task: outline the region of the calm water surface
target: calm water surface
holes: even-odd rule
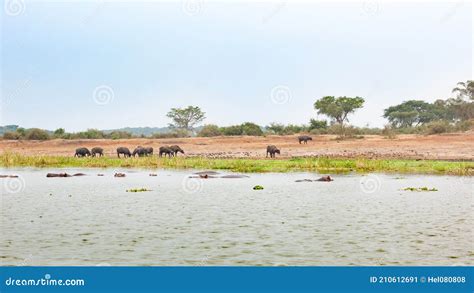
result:
[[[250,178],[228,179],[189,179],[193,171],[73,169],[62,170],[30,169],[2,169],[0,174],[17,174],[19,179],[1,178],[0,265],[253,265],[474,265],[473,229],[474,181],[472,177],[407,175],[335,175],[335,182],[294,182],[299,179],[314,179],[320,176],[313,173],[249,174]],[[45,178],[47,172],[61,172],[71,173],[82,172],[90,176],[67,178]],[[403,187],[436,187],[438,192],[414,192],[402,191]],[[153,191],[130,194],[125,190],[144,187]],[[114,178],[113,173],[121,170],[128,175],[124,178]],[[256,191],[252,189],[256,184],[264,186],[264,190]],[[157,177],[150,177],[148,173],[157,173]]]

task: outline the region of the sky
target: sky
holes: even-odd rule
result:
[[[275,1],[253,2],[192,0],[169,2],[139,1],[50,1],[2,0],[1,27],[1,94],[0,125],[14,124],[53,130],[62,127],[69,131],[80,131],[88,128],[109,129],[144,126],[163,127],[171,121],[165,116],[171,107],[200,106],[206,113],[206,124],[230,125],[250,121],[263,125],[273,122],[299,124],[307,123],[310,118],[323,119],[313,108],[314,101],[324,96],[359,96],[365,98],[365,106],[349,117],[350,123],[359,126],[381,127],[388,122],[382,117],[383,109],[409,99],[423,99],[429,101],[449,97],[457,82],[472,79],[472,4],[468,2],[395,2],[381,1],[341,2]]]

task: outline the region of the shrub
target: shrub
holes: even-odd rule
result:
[[[3,139],[8,140],[19,140],[21,138],[21,134],[19,132],[15,131],[8,131],[10,132],[5,132],[3,135]]]
[[[428,123],[424,125],[424,133],[429,135],[436,134],[444,133],[448,132],[452,130],[452,126],[447,121],[443,121],[439,120],[441,121],[436,121]]]
[[[233,126],[223,127],[220,129],[223,134],[229,136],[236,136],[241,135],[243,134],[242,127],[239,125],[235,125]]]
[[[385,125],[383,130],[382,131],[382,135],[387,138],[390,139],[394,139],[396,138],[396,134],[392,126],[390,125]]]
[[[268,127],[267,125],[266,129],[269,133],[276,134],[283,134],[285,127],[283,124],[272,122]]]
[[[73,136],[74,138],[87,139],[98,139],[105,138],[106,136],[103,132],[96,129],[88,129],[87,131],[83,132],[79,132],[74,134]]]
[[[470,119],[472,120],[461,121],[457,122],[455,126],[455,129],[459,131],[468,131],[474,129],[474,119]]]
[[[59,128],[55,130],[53,134],[54,138],[63,138],[63,137],[65,134],[65,129],[63,128]]]
[[[159,133],[154,133],[152,136],[152,138],[158,138],[156,139],[165,138],[178,138],[189,137],[189,132],[186,130],[181,129],[177,129],[171,132]]]
[[[262,136],[263,134],[263,132],[260,126],[254,123],[250,122],[246,122],[241,125],[242,133],[243,135],[254,136]]]
[[[44,130],[36,128],[31,128],[33,129],[28,129],[25,134],[25,139],[30,140],[46,140],[50,139],[50,136],[48,132]]]
[[[314,129],[327,129],[328,127],[327,121],[326,120],[322,120],[310,119],[310,121],[308,129],[310,131]]]
[[[211,137],[218,136],[222,135],[221,131],[217,125],[209,124],[208,125],[204,125],[197,135],[203,137]]]
[[[112,131],[111,133],[107,135],[107,138],[110,138],[114,140],[119,139],[128,139],[133,137],[134,136],[130,133],[125,131]]]
[[[283,134],[285,135],[289,135],[302,132],[306,130],[306,127],[304,126],[295,125],[291,124],[288,124],[284,129]]]

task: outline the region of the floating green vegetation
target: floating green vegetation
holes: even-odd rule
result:
[[[257,185],[253,187],[253,190],[263,190],[264,188],[264,187],[260,185]]]
[[[140,192],[145,192],[152,191],[146,188],[138,188],[136,189],[130,189],[125,191],[128,192],[135,192],[133,193]]]
[[[412,187],[408,187],[402,190],[404,190],[404,191],[421,192],[435,192],[439,190],[435,188],[422,187],[418,188]]]
[[[302,171],[326,173],[338,173],[357,172],[361,173],[378,172],[434,174],[469,176],[474,176],[474,162],[465,162],[430,160],[415,161],[417,160],[381,159],[353,158],[352,159],[320,157],[304,157],[284,159],[273,159],[241,158],[228,159],[197,157],[185,157],[163,158],[154,157],[132,158],[103,157],[99,158],[79,158],[60,156],[47,156],[43,155],[29,156],[9,152],[5,152],[0,155],[0,167],[29,167],[62,168],[68,167],[79,168],[141,168],[156,169],[161,168],[188,169],[228,170],[236,172],[281,172]]]

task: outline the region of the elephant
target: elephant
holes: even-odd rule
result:
[[[166,157],[167,154],[170,158],[174,155],[174,152],[171,148],[166,146],[163,146],[159,148],[159,157],[162,157],[164,153]]]
[[[92,147],[91,153],[92,157],[95,157],[97,155],[100,157],[104,156],[103,151],[104,151],[103,148],[98,147],[94,147],[93,149]]]
[[[173,151],[175,156],[177,156],[178,152],[182,153],[183,154],[185,153],[184,150],[182,150],[178,145],[175,145],[168,147]]]
[[[146,148],[144,148],[140,146],[139,146],[133,151],[132,155],[134,158],[137,154],[140,157],[146,156],[147,154]]]
[[[305,135],[301,136],[298,137],[298,138],[300,145],[303,141],[305,145],[306,143],[307,145],[307,141],[310,140],[312,141],[312,137]]]
[[[277,153],[280,154],[280,150],[275,146],[274,145],[271,145],[267,146],[267,151],[266,156],[267,158],[269,153],[270,155],[271,158],[275,158],[275,154]]]
[[[118,148],[117,149],[117,155],[120,159],[120,154],[123,154],[123,157],[131,157],[132,155],[129,149],[125,147],[120,147]]]
[[[76,149],[76,151],[74,157],[82,157],[91,156],[91,152],[86,148],[83,147],[81,148]]]

